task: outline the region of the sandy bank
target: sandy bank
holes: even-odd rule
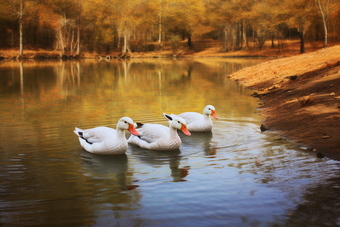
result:
[[[254,90],[254,96],[261,98],[264,102],[263,110],[266,117],[263,125],[268,129],[276,132],[286,139],[298,144],[303,147],[308,147],[308,151],[313,152],[320,157],[324,155],[334,159],[340,160],[340,45],[314,52],[278,59],[262,63],[251,67],[245,68],[231,75],[232,78]]]

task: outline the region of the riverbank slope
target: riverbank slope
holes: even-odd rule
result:
[[[276,132],[286,139],[303,147],[308,147],[307,151],[315,152],[318,157],[325,155],[333,159],[340,160],[340,45],[333,47],[295,56],[277,59],[259,64],[251,67],[245,68],[231,75],[231,78],[237,80],[242,84],[254,90],[254,96],[263,100],[264,104],[263,110],[266,118],[261,129],[264,130],[268,129]]]

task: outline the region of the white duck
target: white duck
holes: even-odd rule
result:
[[[123,154],[126,152],[128,145],[127,140],[125,136],[125,130],[129,130],[133,135],[140,135],[135,129],[134,124],[131,118],[127,117],[123,117],[117,122],[116,130],[111,128],[105,127],[98,127],[90,129],[83,130],[76,127],[74,131],[79,138],[80,143],[83,148],[87,151],[94,154],[110,155],[114,155]]]
[[[145,149],[154,150],[177,150],[181,145],[181,140],[177,133],[177,129],[182,130],[184,134],[190,136],[191,134],[187,129],[186,122],[183,118],[177,117],[171,117],[170,115],[164,114],[164,115],[169,121],[170,126],[168,127],[158,124],[143,124],[137,123],[138,126],[136,130],[138,130],[139,136],[130,135],[132,136],[128,139],[128,143],[133,144]]]
[[[204,108],[203,113],[203,115],[195,112],[187,112],[177,115],[171,114],[172,118],[177,116],[183,118],[187,123],[187,127],[189,131],[196,132],[207,132],[212,130],[213,126],[212,119],[211,121],[210,115],[211,115],[216,119],[220,118],[216,115],[216,114],[214,106],[210,105],[208,105]]]

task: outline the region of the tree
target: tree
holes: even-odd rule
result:
[[[80,24],[81,8],[81,2],[82,1],[78,0],[78,15],[77,30],[77,55],[80,55]]]
[[[55,46],[63,55],[67,52],[73,52],[80,55],[81,48],[88,51],[109,52],[115,48],[121,48],[122,53],[130,52],[135,49],[152,51],[159,46],[152,44],[144,45],[149,42],[156,42],[160,44],[174,36],[178,36],[187,41],[189,47],[193,45],[193,41],[207,37],[224,41],[224,47],[225,51],[241,49],[248,46],[248,39],[252,38],[261,50],[269,37],[274,45],[274,39],[278,39],[278,48],[283,45],[283,39],[288,37],[288,28],[299,30],[293,34],[300,39],[300,52],[304,54],[305,36],[308,41],[316,40],[324,35],[324,44],[326,48],[328,37],[340,36],[339,22],[340,14],[339,0],[318,0],[314,1],[304,0],[211,0],[82,0],[5,0],[0,2],[0,46],[7,46],[19,38],[20,50],[22,55],[23,44],[35,47],[44,42],[44,48]]]
[[[159,17],[159,44],[163,43],[162,42],[162,0],[160,0],[160,4]]]
[[[77,16],[79,19],[79,14],[77,9],[79,8],[79,0],[77,3],[72,0],[40,0],[40,3],[46,6],[49,10],[51,14],[59,15],[58,23],[57,21],[55,28],[56,41],[55,48],[60,50],[61,57],[67,53],[75,51],[78,45],[77,43],[78,37],[75,37],[76,22]]]
[[[18,17],[19,21],[19,50],[19,55],[22,56],[23,54],[23,16],[25,12],[23,8],[24,8],[23,4],[23,0],[5,0],[5,2],[9,4],[13,9],[13,11],[12,12]]]
[[[328,35],[327,30],[327,24],[329,11],[328,8],[329,4],[329,0],[326,0],[325,13],[323,11],[320,0],[317,0],[319,8],[322,18],[324,30],[324,46],[326,49],[327,45],[327,39]]]
[[[309,26],[309,21],[313,18],[314,14],[315,11],[313,6],[309,0],[296,0],[294,1],[286,0],[281,3],[285,5],[285,6],[281,11],[279,16],[282,23],[283,21],[287,22],[288,26],[292,27],[297,28],[300,40],[300,54],[305,53],[305,34],[304,36],[305,31]]]
[[[190,48],[192,45],[192,37],[201,34],[204,29],[204,23],[207,13],[205,10],[205,5],[203,1],[189,0],[187,1],[175,0],[169,5],[168,14],[165,24],[166,23],[169,31],[173,33],[178,35],[182,35],[183,39],[186,37],[188,38],[187,43]]]

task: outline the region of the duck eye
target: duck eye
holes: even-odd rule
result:
[[[127,123],[125,120],[124,123]]]
[[[210,108],[207,109],[212,110]]]
[[[180,123],[179,120],[178,123]]]

